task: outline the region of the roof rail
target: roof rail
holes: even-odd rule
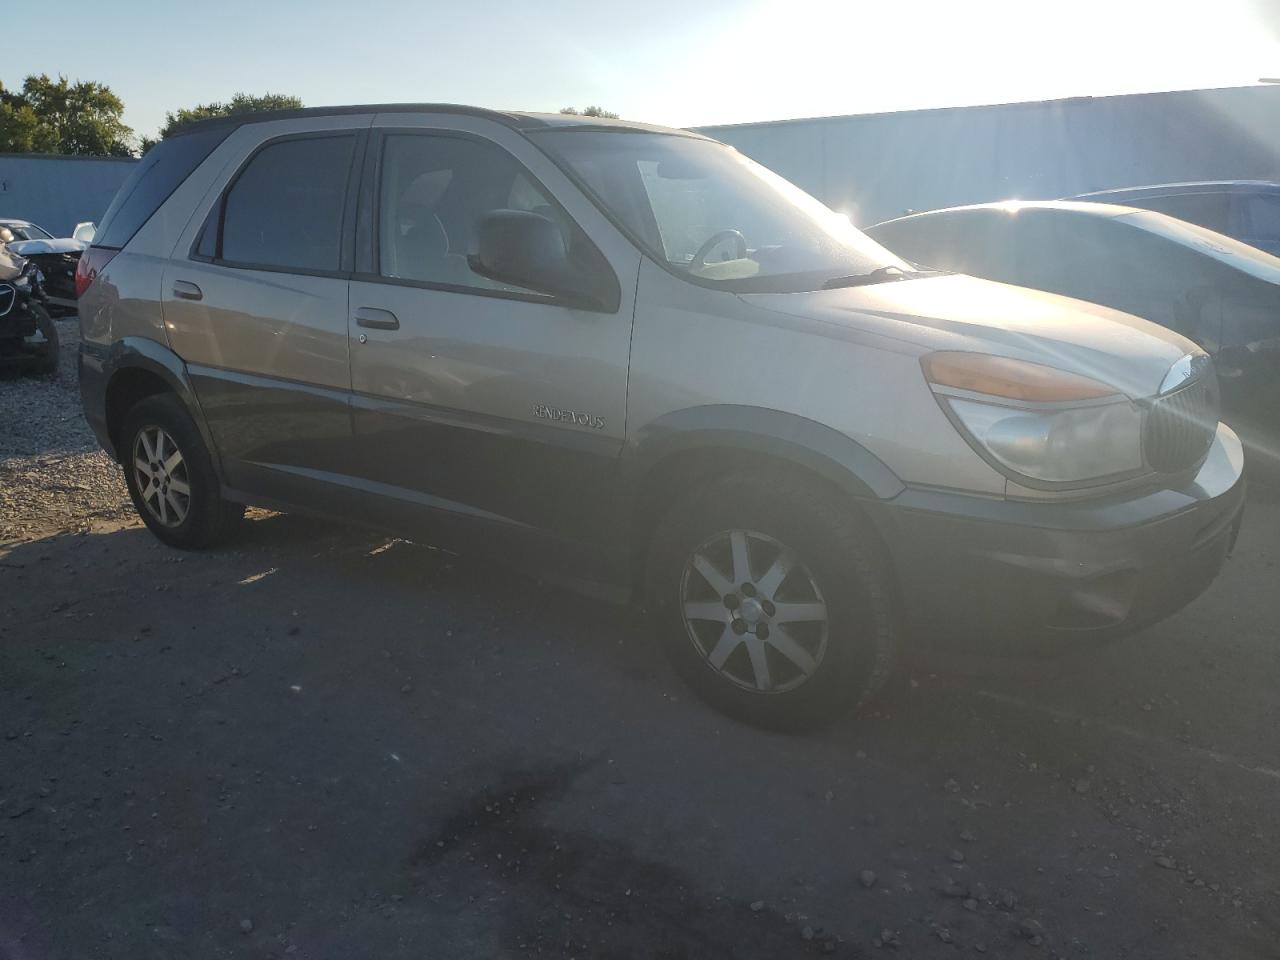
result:
[[[222,126],[238,127],[243,124],[309,117],[338,116],[369,113],[442,113],[482,117],[513,127],[542,126],[543,122],[526,114],[519,114],[449,103],[383,103],[379,104],[342,105],[262,111],[248,111],[196,121],[183,125],[168,136],[173,137]]]

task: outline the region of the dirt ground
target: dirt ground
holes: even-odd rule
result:
[[[1280,958],[1280,499],[1276,489],[1255,489],[1236,554],[1212,589],[1177,616],[1122,643],[1045,662],[930,657],[900,689],[816,736],[770,736],[727,721],[687,694],[629,613],[425,547],[302,519],[256,512],[237,545],[189,555],[161,547],[128,514],[121,485],[78,419],[73,366],[53,380],[0,382],[0,575],[0,958],[375,957],[779,958],[796,956]],[[47,429],[13,427],[15,417],[44,416]]]

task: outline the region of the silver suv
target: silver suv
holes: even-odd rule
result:
[[[553,578],[641,603],[677,669],[704,697],[735,716],[778,728],[809,725],[869,696],[900,660],[909,638],[1008,645],[1073,644],[1130,631],[1186,604],[1216,576],[1237,532],[1243,499],[1241,444],[1217,419],[1215,378],[1202,352],[1183,337],[1110,309],[958,275],[919,272],[798,189],[724,145],[684,131],[574,117],[505,113],[438,105],[389,105],[260,114],[197,125],[150,150],[114,201],[80,267],[83,407],[103,446],[121,462],[137,512],[157,537],[174,547],[203,547],[230,532],[247,503],[330,514],[457,549],[491,552]]]

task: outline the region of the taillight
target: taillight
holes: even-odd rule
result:
[[[89,247],[81,253],[75,274],[75,293],[77,298],[81,297],[101,271],[105,268],[119,251],[115,249],[106,247]]]

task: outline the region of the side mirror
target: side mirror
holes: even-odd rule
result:
[[[72,234],[72,239],[89,244],[93,243],[96,233],[96,223],[92,222],[83,222],[76,224]]]
[[[593,289],[592,279],[571,262],[561,228],[553,221],[539,214],[513,210],[495,210],[481,216],[477,223],[477,252],[468,257],[469,266],[475,272],[490,279],[523,287],[560,298],[574,305],[597,309],[604,306],[602,299]]]

